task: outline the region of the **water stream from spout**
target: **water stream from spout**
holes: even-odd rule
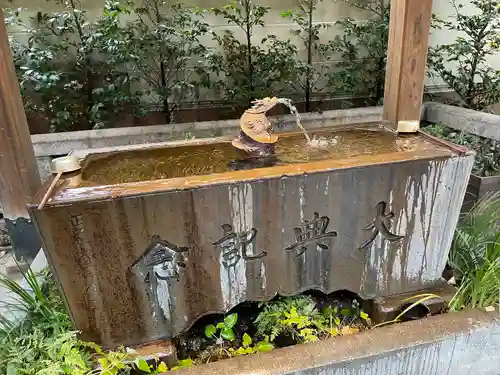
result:
[[[296,121],[297,126],[301,129],[307,141],[307,146],[314,148],[323,148],[337,144],[337,138],[328,139],[323,137],[316,138],[316,137],[311,138],[305,129],[301,122],[300,114],[297,109],[293,104],[291,100],[287,98],[278,98],[278,102],[288,107],[291,113],[291,114],[295,115]]]
[[[278,98],[278,103],[280,103],[288,107],[292,115],[295,115],[296,121],[297,126],[300,128],[304,135],[307,140],[308,143],[311,143],[311,139],[301,122],[300,114],[299,113],[297,109],[293,104],[291,100],[292,99],[284,98]]]

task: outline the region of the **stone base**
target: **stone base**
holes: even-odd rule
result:
[[[376,324],[393,320],[407,307],[420,299],[418,296],[425,294],[435,294],[441,298],[433,298],[423,301],[421,305],[412,309],[413,313],[407,314],[404,320],[408,320],[417,319],[427,315],[434,315],[443,312],[447,304],[451,299],[455,293],[456,289],[443,280],[434,287],[418,291],[396,295],[388,297],[380,297],[375,299],[373,303],[373,319]],[[412,297],[416,297],[409,300],[407,300]]]

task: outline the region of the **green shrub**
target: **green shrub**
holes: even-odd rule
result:
[[[132,34],[127,50],[133,58],[130,64],[132,71],[146,88],[144,93],[153,103],[161,108],[165,118],[165,122],[169,123],[174,120],[173,113],[175,109],[184,99],[196,97],[199,78],[195,71],[203,71],[204,62],[199,60],[207,53],[207,49],[200,42],[200,38],[208,32],[208,26],[203,20],[203,12],[172,1],[158,0],[143,0],[138,7],[132,1],[128,2],[132,10],[132,14],[135,19],[127,23],[127,27]]]
[[[308,296],[298,296],[294,297],[283,297],[277,300],[263,304],[263,309],[260,313],[255,321],[257,329],[257,333],[271,342],[275,341],[278,336],[289,336],[294,339],[297,343],[306,343],[316,341],[320,339],[340,335],[348,335],[359,331],[357,326],[365,326],[371,323],[367,314],[361,310],[358,302],[354,300],[351,306],[346,307],[339,304],[328,305],[320,311],[316,306],[315,300]]]
[[[282,298],[263,305],[263,309],[255,321],[258,334],[264,337],[268,337],[271,342],[275,340],[275,338],[281,334],[291,334],[296,339],[300,339],[300,334],[297,330],[297,324],[286,324],[290,321],[291,315],[295,316],[297,323],[300,319],[302,328],[310,328],[313,324],[313,319],[319,319],[320,315],[319,311],[315,308],[315,303],[311,297],[305,296]]]
[[[128,375],[133,368],[141,369],[146,373],[156,374],[166,371],[166,365],[162,362],[155,366],[151,366],[141,359],[132,360],[122,347],[115,351],[104,352],[98,344],[81,341],[78,337],[78,332],[73,330],[65,307],[50,273],[45,272],[37,277],[31,270],[25,274],[28,290],[24,289],[19,283],[8,278],[0,275],[0,285],[7,289],[11,294],[13,302],[5,302],[3,307],[19,315],[6,314],[0,317],[0,375]],[[182,361],[177,368],[185,367],[186,363]],[[22,320],[18,321],[18,316],[24,316]]]
[[[52,131],[78,130],[105,127],[120,114],[134,113],[140,102],[140,93],[133,88],[134,83],[128,70],[130,55],[126,52],[127,38],[124,29],[119,26],[121,13],[128,13],[127,9],[112,1],[107,1],[101,17],[96,23],[89,22],[86,12],[79,0],[49,0],[64,9],[60,12],[48,13],[39,12],[26,23],[22,22],[17,11],[7,19],[9,24],[15,24],[30,36],[26,45],[11,39],[15,63],[28,116],[36,116],[37,120],[44,119],[50,123]]]
[[[371,104],[381,104],[384,96],[385,74],[389,28],[390,9],[387,2],[375,0],[353,0],[348,2],[350,6],[366,12],[371,17],[365,22],[359,22],[351,18],[347,18],[337,22],[343,29],[343,35],[336,36],[334,40],[330,42],[332,50],[340,52],[341,56],[340,60],[335,66],[329,78],[329,84],[342,93],[354,96],[358,95],[367,96]]]
[[[473,308],[494,306],[498,308],[500,295],[500,194],[493,194],[480,200],[476,206],[459,221],[454,238],[449,257],[449,264],[452,268],[454,275],[459,286],[457,291],[449,304],[450,310],[459,310],[465,307]]]
[[[489,105],[500,101],[500,70],[489,65],[488,58],[500,51],[500,6],[498,2],[490,0],[472,0],[468,2],[476,7],[475,11],[465,10],[464,4],[451,0],[455,14],[454,18],[446,21],[436,19],[435,27],[443,28],[451,32],[459,32],[460,34],[453,43],[440,45],[429,49],[429,65],[431,69],[431,74],[439,76],[447,85],[455,91],[459,98],[459,104],[472,109],[481,110]]]
[[[268,35],[256,43],[252,37],[255,27],[265,27],[264,16],[268,13],[269,8],[255,4],[250,0],[240,0],[235,3],[211,10],[214,14],[222,17],[230,24],[236,25],[242,31],[245,38],[243,42],[238,39],[232,31],[227,30],[221,33],[213,33],[213,38],[221,46],[222,52],[210,51],[205,55],[209,73],[205,75],[204,86],[221,93],[224,99],[235,103],[240,107],[248,107],[253,100],[273,95],[277,96],[287,92],[291,82],[295,79],[296,71],[296,60],[297,48],[289,40],[285,41],[279,39],[273,35]]]
[[[84,345],[76,338],[76,332],[72,331],[67,312],[53,282],[49,282],[46,289],[39,279],[44,279],[43,275],[38,277],[30,270],[24,275],[29,290],[24,289],[20,284],[0,274],[0,284],[11,293],[12,301],[4,302],[3,307],[15,315],[0,316],[0,374],[13,375],[85,374],[90,369],[90,352],[84,349]],[[25,315],[23,320],[17,321],[16,317]]]
[[[330,70],[331,58],[331,43],[320,43],[320,33],[321,29],[325,29],[330,25],[325,23],[317,23],[315,20],[317,4],[323,0],[299,0],[296,10],[289,10],[282,13],[282,17],[292,20],[297,26],[297,28],[292,29],[292,33],[298,36],[302,41],[307,54],[306,61],[297,60],[296,72],[296,76],[292,83],[293,88],[304,94],[305,104],[305,108],[307,112],[311,111],[311,97],[315,94],[322,92],[327,88],[326,79]],[[319,61],[312,61],[316,59]]]

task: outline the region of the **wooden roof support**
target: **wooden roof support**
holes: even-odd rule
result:
[[[392,0],[391,2],[388,50],[384,102],[384,119],[394,123],[400,132],[413,132],[418,130],[422,103],[430,27],[432,12],[432,0]]]
[[[0,197],[7,228],[12,241],[13,249],[17,259],[23,258],[28,261],[32,260],[38,252],[41,244],[38,233],[33,226],[27,211],[26,205],[40,187],[40,179],[23,104],[11,52],[3,12],[0,8]]]

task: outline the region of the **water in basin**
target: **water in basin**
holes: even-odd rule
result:
[[[241,168],[241,161],[245,157],[232,146],[230,142],[222,143],[195,145],[165,148],[138,150],[91,156],[83,168],[83,180],[94,185],[111,185],[125,183],[228,172]],[[370,154],[375,156],[400,151],[410,151],[414,149],[422,149],[425,143],[418,135],[398,136],[393,132],[378,125],[372,125],[333,131],[327,130],[312,132],[313,136],[338,141],[333,143],[327,148],[316,148],[306,147],[307,141],[302,134],[281,137],[276,145],[276,154],[271,163],[253,163],[249,168],[254,168],[316,161],[330,159],[345,159]],[[240,167],[236,166],[240,160]]]

